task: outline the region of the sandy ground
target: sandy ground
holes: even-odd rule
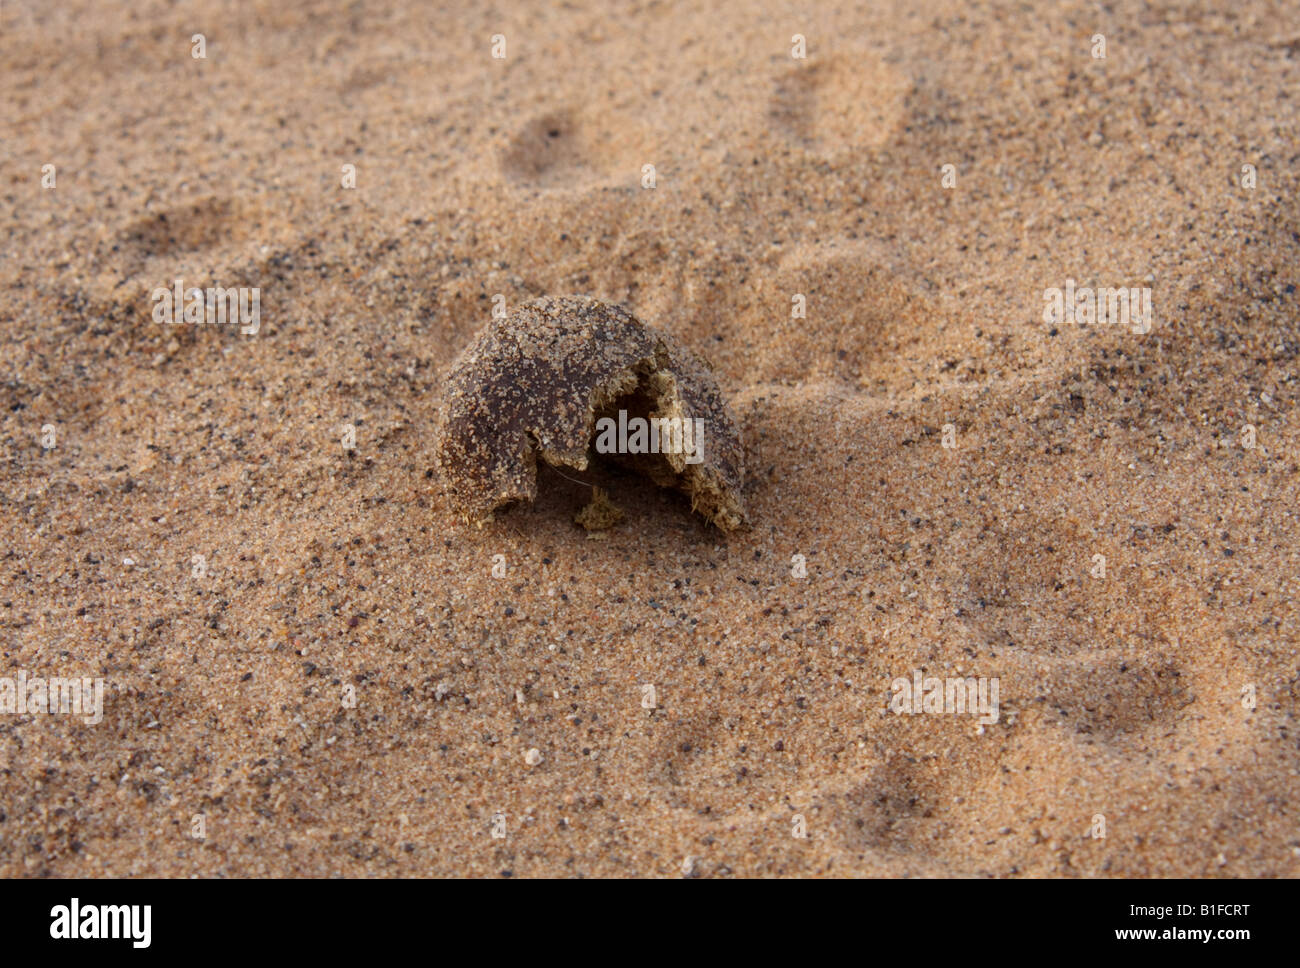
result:
[[[1300,41],[1294,3],[995,3],[943,0],[821,5],[765,0],[673,4],[10,2],[0,7],[0,677],[102,677],[103,722],[19,712],[0,715],[0,874],[45,875],[690,875],[1295,876],[1299,871],[1297,327]],[[432,466],[444,376],[494,307],[569,292],[616,301],[710,359],[745,437],[751,531],[726,537],[649,480],[599,471],[628,517],[599,541],[572,523],[590,489],[547,470],[538,500],[479,530],[460,523]],[[260,288],[260,330],[154,322],[152,291],[183,285]],[[1000,718],[891,712],[892,681],[922,674],[999,680]],[[1067,284],[1150,288],[1153,327],[1043,321],[1045,292]]]

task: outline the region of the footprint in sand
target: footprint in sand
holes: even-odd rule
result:
[[[179,278],[185,287],[259,287],[265,285],[276,261],[293,248],[293,230],[285,218],[258,200],[211,195],[132,216],[108,230],[89,255],[80,280],[63,294],[64,302],[82,317],[99,320],[104,332],[113,334],[124,348],[144,348],[152,352],[173,341],[184,347],[197,343],[204,327],[163,327],[152,324],[153,292],[160,287],[171,288]]]
[[[911,386],[915,380],[932,378],[937,362],[960,350],[961,330],[951,312],[910,281],[915,275],[880,243],[866,240],[832,239],[794,246],[761,286],[764,310],[752,332],[748,371],[752,379],[783,381],[836,379],[857,385]],[[794,316],[796,297],[802,297],[803,318]]]
[[[885,143],[901,126],[909,84],[901,74],[874,54],[864,52],[841,52],[794,62],[785,68],[778,80],[768,108],[768,119],[773,128],[791,143],[827,155],[854,148],[873,147]]]
[[[571,109],[565,108],[545,113],[527,122],[509,138],[500,153],[500,169],[508,180],[517,184],[552,190],[585,187],[605,179],[624,179],[632,185],[639,176],[640,168],[652,155],[640,125],[618,117],[589,118]]]
[[[259,254],[263,246],[280,247],[291,238],[288,226],[270,210],[256,200],[209,196],[159,210],[136,218],[104,240],[98,247],[96,255],[100,264],[119,279],[136,275],[162,262],[168,263],[163,273],[190,268],[187,264],[201,260],[204,266],[241,260]]]

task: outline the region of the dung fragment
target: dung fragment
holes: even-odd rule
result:
[[[575,522],[589,532],[599,532],[608,530],[618,524],[625,516],[623,510],[613,503],[608,494],[603,488],[594,487],[591,501],[575,515]]]
[[[727,533],[748,524],[742,498],[743,452],[738,429],[706,364],[686,347],[640,323],[627,309],[588,296],[546,297],[523,304],[506,319],[492,321],[453,365],[439,430],[438,460],[453,506],[466,520],[483,524],[495,510],[518,500],[535,500],[537,456],[552,465],[586,470],[593,450],[633,466],[661,485],[685,492],[695,510]]]

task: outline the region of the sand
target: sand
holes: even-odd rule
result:
[[[1297,763],[1300,423],[1296,403],[1300,38],[1291,4],[889,2],[869,5],[765,2],[589,4],[16,2],[0,7],[0,218],[0,677],[101,677],[104,717],[0,713],[0,873],[9,876],[1294,876],[1300,872]],[[433,461],[446,373],[498,305],[578,292],[619,304],[708,359],[745,437],[748,532],[724,536],[677,494],[615,469],[540,474],[538,499],[477,530],[453,515]],[[259,289],[259,329],[154,321],[154,290],[186,286]],[[921,675],[998,680],[999,717],[892,711],[893,683]],[[1046,292],[1074,286],[1150,288],[1152,327],[1044,319]],[[573,522],[598,483],[627,515],[595,538]]]

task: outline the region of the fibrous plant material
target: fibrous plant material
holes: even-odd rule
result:
[[[594,487],[590,503],[575,515],[575,522],[589,532],[602,532],[614,527],[625,517],[624,512],[610,500],[608,493],[603,488]]]
[[[692,508],[724,531],[732,531],[748,523],[742,498],[743,452],[739,432],[707,363],[671,338],[644,325],[624,308],[586,296],[547,297],[526,303],[505,319],[493,320],[453,365],[441,421],[438,460],[454,508],[469,521],[483,524],[495,510],[513,502],[536,498],[536,457],[554,466],[586,470],[599,422],[602,444],[613,442],[615,421],[620,429],[614,454],[661,485],[679,489],[691,499]],[[667,439],[669,427],[678,428],[673,445],[647,446],[647,440]],[[626,423],[634,426],[631,446],[627,446]],[[680,446],[682,428],[686,428],[687,447]]]

